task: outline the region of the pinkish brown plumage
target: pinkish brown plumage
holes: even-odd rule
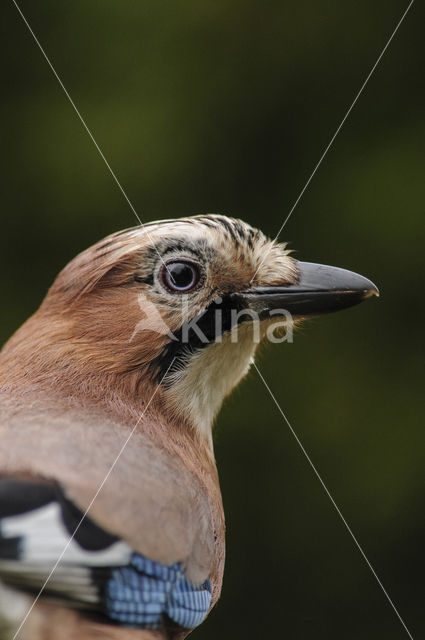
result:
[[[224,562],[224,517],[211,437],[212,424],[222,402],[247,371],[257,346],[252,336],[252,319],[233,321],[233,310],[244,311],[244,303],[261,314],[262,335],[271,322],[264,314],[264,301],[275,296],[295,292],[304,297],[302,267],[285,250],[245,223],[222,216],[201,216],[157,223],[113,234],[76,257],[58,276],[38,311],[13,335],[0,354],[1,443],[0,472],[14,490],[36,491],[46,519],[55,507],[64,519],[67,509],[89,510],[89,518],[99,536],[111,536],[100,550],[85,549],[93,581],[98,553],[137,554],[167,567],[178,563],[183,576],[205,597],[204,581],[211,581],[211,607],[220,595]],[[184,637],[191,627],[182,613],[172,618],[172,605],[161,614],[161,624],[156,632],[140,630],[144,625],[134,623],[135,630],[122,630],[109,626],[107,617],[115,615],[114,604],[101,602],[91,583],[77,595],[70,589],[59,594],[66,605],[67,600],[82,611],[67,614],[63,606],[40,602],[24,626],[33,638],[47,638],[66,619],[68,638],[102,637],[117,638]],[[37,580],[31,572],[32,554],[17,558],[13,566],[1,554],[3,540],[0,536],[0,574],[9,585],[36,589],[43,584],[41,560]],[[184,328],[197,317],[207,338],[204,344],[195,330],[184,340]],[[133,428],[134,432],[93,503],[94,497]],[[103,622],[89,622],[85,614],[92,609],[105,615]],[[53,576],[44,594],[58,597],[59,589]],[[60,489],[59,507],[54,500],[51,486]],[[230,339],[233,329],[240,329],[237,343]],[[220,331],[216,323],[217,311],[222,314]],[[13,530],[19,520],[4,522]],[[68,574],[56,572],[66,584]],[[45,567],[46,578],[55,557]]]

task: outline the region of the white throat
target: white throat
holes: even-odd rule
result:
[[[215,342],[205,347],[196,353],[191,355],[184,367],[172,374],[170,380],[171,384],[166,393],[174,411],[188,419],[200,433],[204,437],[209,441],[212,448],[212,425],[215,417],[220,409],[224,399],[248,371],[257,346],[253,340],[253,333],[252,326],[249,322],[246,327],[239,326],[237,335],[232,338],[232,333],[227,333],[223,336],[221,342]]]

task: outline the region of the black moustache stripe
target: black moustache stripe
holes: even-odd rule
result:
[[[200,314],[190,323],[184,323],[178,331],[174,332],[174,339],[170,338],[170,342],[165,347],[162,352],[152,363],[155,370],[155,377],[158,382],[162,379],[175,358],[174,362],[167,374],[169,375],[180,368],[182,361],[214,342],[217,338],[233,328],[235,311],[240,312],[244,307],[242,302],[236,297],[224,296],[221,302],[212,302],[205,311]]]

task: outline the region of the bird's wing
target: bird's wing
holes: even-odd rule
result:
[[[211,503],[211,491],[180,457],[165,449],[161,442],[155,442],[149,433],[150,416],[140,423],[123,449],[133,425],[120,424],[103,412],[92,409],[87,412],[58,404],[48,406],[49,399],[37,397],[33,399],[13,400],[13,412],[0,411],[0,474],[28,473],[59,482],[69,497],[83,513],[90,506],[90,517],[107,531],[125,540],[131,548],[156,561],[166,564],[183,562],[190,580],[199,583],[210,577],[214,555],[214,528]],[[8,401],[0,396],[0,408],[4,410]]]
[[[46,586],[47,593],[54,593],[89,607],[99,605],[99,596],[95,582],[91,579],[90,570],[95,567],[108,567],[128,564],[132,549],[116,537],[107,533],[88,518],[83,520],[78,528],[83,514],[66,497],[60,486],[55,483],[3,476],[0,480],[0,574],[5,581],[14,586],[31,591],[38,591],[59,559],[60,561]]]
[[[44,582],[86,509],[90,507],[89,515],[83,521],[49,581],[50,592],[82,607],[105,608],[105,594],[111,593],[108,615],[117,616],[126,611],[125,598],[130,584],[135,586],[136,592],[131,598],[130,609],[134,609],[134,602],[149,599],[147,592],[155,592],[164,605],[164,589],[170,594],[170,581],[175,585],[174,600],[169,598],[165,614],[172,619],[187,622],[174,607],[175,602],[183,603],[191,623],[206,615],[211,597],[208,579],[214,583],[221,570],[222,557],[214,561],[215,524],[208,492],[197,477],[175,456],[166,451],[146,435],[144,426],[136,430],[118,458],[121,449],[131,431],[131,426],[118,424],[103,414],[91,413],[89,420],[77,410],[57,406],[50,408],[36,398],[30,404],[19,401],[0,418],[0,471],[3,475],[3,498],[0,502],[1,536],[1,572],[8,582],[37,590]],[[12,504],[21,505],[21,511],[11,511]],[[105,588],[105,568],[109,583]],[[99,592],[103,593],[103,601],[99,604]]]
[[[202,622],[211,605],[211,590],[209,582],[196,586],[187,581],[180,564],[162,565],[134,552],[127,543],[108,533],[83,514],[66,496],[58,483],[8,477],[1,477],[0,482],[0,577],[7,585],[36,594],[43,586],[44,595],[77,608],[97,613],[114,622],[145,628],[161,628],[171,623],[185,628],[193,628]]]

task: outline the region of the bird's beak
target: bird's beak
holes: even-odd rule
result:
[[[245,292],[233,295],[241,296],[240,304],[258,314],[261,319],[276,315],[280,309],[298,316],[327,313],[344,309],[355,305],[372,296],[379,296],[379,292],[375,284],[368,279],[356,273],[340,268],[312,263],[295,261],[298,272],[298,283],[282,286],[255,287]]]

